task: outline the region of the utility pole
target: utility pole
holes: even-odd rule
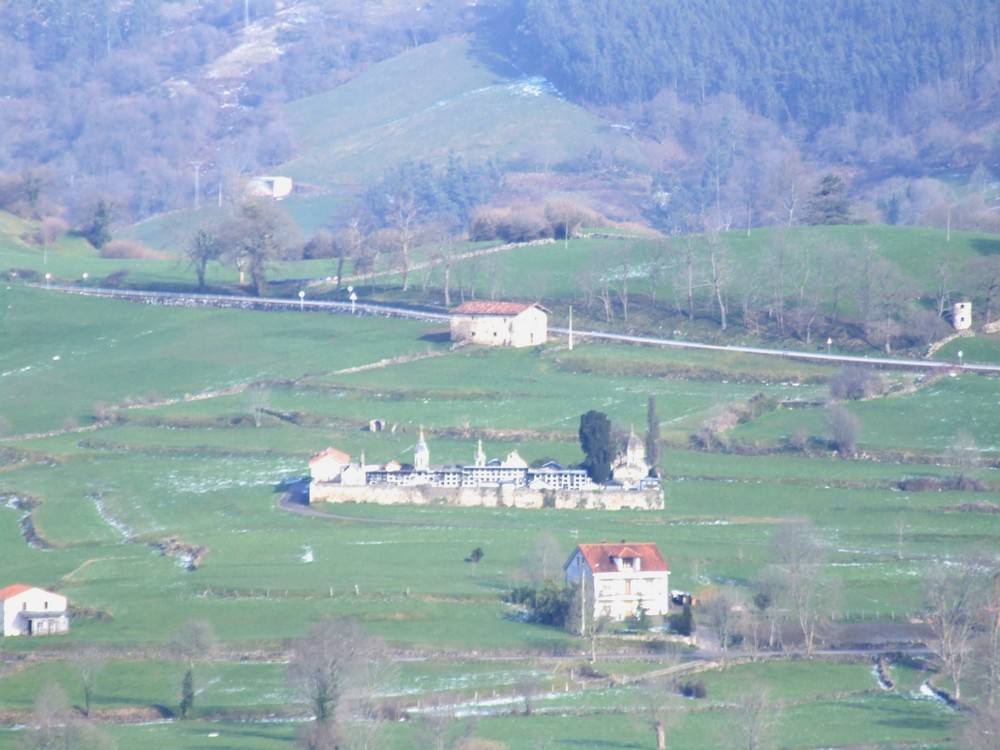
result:
[[[571,304],[569,307],[569,329],[568,344],[568,348],[571,352],[573,349],[573,309]]]

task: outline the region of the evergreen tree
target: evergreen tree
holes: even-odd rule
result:
[[[656,402],[655,397],[649,395],[647,407],[647,429],[645,441],[646,459],[648,466],[649,464],[651,474],[659,475],[658,465],[660,460],[660,423],[656,408]]]
[[[613,456],[613,447],[610,422],[607,416],[603,413],[591,410],[581,416],[579,431],[581,446],[586,456],[583,466],[593,481],[598,484],[603,484],[609,480],[611,473],[611,463]]]
[[[182,691],[179,709],[180,716],[183,720],[188,718],[193,707],[195,698],[194,685],[193,669],[189,668],[185,673],[182,683]]]
[[[84,230],[83,235],[95,248],[100,249],[111,240],[111,232],[110,227],[112,218],[111,207],[108,201],[101,199],[95,207],[90,225]]]
[[[806,217],[806,223],[813,225],[825,225],[846,224],[850,222],[848,198],[846,196],[846,186],[838,176],[831,174],[826,174],[820,181],[810,200]]]

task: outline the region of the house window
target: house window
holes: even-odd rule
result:
[[[46,611],[48,609],[49,605],[50,604],[46,601],[45,600],[43,607]]]

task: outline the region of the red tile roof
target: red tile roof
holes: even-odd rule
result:
[[[537,305],[530,303],[524,303],[493,301],[468,301],[453,310],[451,314],[466,315],[517,315]]]
[[[645,572],[662,572],[669,571],[669,567],[655,543],[622,543],[613,544],[581,544],[577,546],[592,572],[613,572],[617,568],[610,558],[637,558],[641,560],[640,571]]]
[[[0,601],[4,601],[30,590],[35,587],[22,584],[14,584],[1,589],[0,590]]]
[[[324,458],[329,457],[343,464],[348,464],[352,461],[350,455],[333,447],[330,447],[322,451],[313,455],[309,462],[310,465]]]

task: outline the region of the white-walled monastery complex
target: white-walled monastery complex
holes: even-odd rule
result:
[[[658,509],[663,508],[663,492],[658,478],[649,476],[642,441],[632,433],[613,465],[613,480],[605,485],[594,484],[584,469],[568,468],[553,462],[533,468],[514,450],[504,459],[487,460],[480,440],[470,465],[437,466],[430,464],[430,452],[422,429],[411,466],[392,461],[385,464],[368,464],[363,454],[355,463],[350,455],[331,447],[310,458],[310,502],[367,502],[383,504],[443,504],[461,506],[498,506],[531,508]]]

